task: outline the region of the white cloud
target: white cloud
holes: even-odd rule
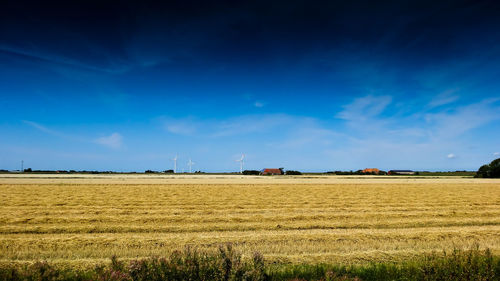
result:
[[[429,102],[429,107],[433,108],[436,107],[452,103],[459,99],[459,95],[452,95],[455,93],[460,90],[457,88],[455,89],[450,89],[443,92],[439,94]]]
[[[115,132],[109,136],[97,138],[94,142],[114,149],[120,148],[122,146],[123,138],[120,134]]]
[[[57,72],[57,66],[64,67],[66,71],[71,68],[77,68],[83,70],[98,71],[112,73],[122,73],[131,69],[131,65],[119,59],[111,62],[107,61],[101,64],[89,64],[73,57],[63,56],[59,54],[57,55],[50,51],[42,48],[20,47],[14,47],[4,45],[0,46],[0,51],[16,54],[37,59],[37,60],[45,62],[44,66],[54,69],[54,65]],[[88,40],[82,40],[85,49],[92,49],[102,53],[107,52],[107,50],[102,49],[99,45],[93,44],[88,44]],[[74,33],[70,36],[73,37]],[[110,58],[113,56],[107,56]]]
[[[313,146],[317,147],[321,146],[326,147],[336,144],[342,140],[350,139],[345,135],[332,130],[327,129],[320,126],[313,120],[309,120],[308,124],[304,124],[294,127],[293,131],[287,140],[283,142],[276,145],[275,146],[294,149],[297,148],[309,146]]]
[[[500,99],[488,99],[477,103],[457,108],[455,111],[444,111],[439,113],[427,114],[425,116],[426,121],[433,131],[434,137],[444,139],[452,138],[460,135],[470,130],[481,126],[492,121],[500,119],[500,106],[494,104]]]
[[[293,158],[310,157],[319,163],[339,163],[337,168],[364,168],[357,165],[385,168],[431,169],[472,167],[481,162],[479,151],[472,148],[466,133],[500,118],[500,106],[495,98],[461,106],[429,108],[429,100],[393,102],[392,96],[381,96],[369,95],[355,99],[344,106],[342,111],[336,115],[339,119],[322,120],[305,116],[298,116],[283,114],[259,114],[209,120],[188,118],[166,121],[166,130],[195,136],[200,142],[206,140],[208,144],[216,147],[220,144],[236,151],[241,150],[239,146],[244,143],[248,153],[266,151],[266,157],[273,157],[282,161],[288,161]],[[345,167],[340,163],[351,163]],[[409,163],[406,159],[416,159]]]
[[[63,136],[63,134],[59,132],[52,130],[38,123],[32,121],[24,120],[23,121],[24,123],[29,125],[37,129],[38,130],[48,134],[60,136]]]
[[[392,101],[392,96],[375,96],[370,95],[355,99],[351,104],[345,105],[343,110],[336,115],[336,117],[342,119],[350,121],[367,121],[381,114]]]
[[[442,109],[436,112],[429,113],[430,108],[420,108],[409,115],[401,114],[388,109],[392,101],[392,96],[377,96],[370,95],[358,98],[343,107],[344,109],[336,115],[336,117],[345,120],[351,129],[355,129],[354,134],[365,139],[389,139],[393,138],[396,141],[406,140],[410,142],[424,141],[431,142],[450,140],[471,130],[482,126],[496,120],[500,119],[500,107],[498,104],[499,99],[487,99],[460,107],[456,107],[452,110],[448,109]],[[381,115],[386,109],[392,115]],[[444,104],[444,99],[439,102],[434,101],[434,104]],[[449,91],[442,94],[449,97],[451,92]],[[399,105],[393,104],[395,108]],[[448,103],[453,99],[449,98]]]
[[[34,128],[42,132],[59,138],[64,139],[71,141],[87,142],[88,140],[80,136],[67,134],[63,132],[56,130],[51,129],[47,127],[36,122],[31,121],[23,120],[24,123],[29,125]]]
[[[500,152],[495,152],[494,151],[493,156],[500,156]]]
[[[261,101],[256,101],[254,104],[255,107],[260,108],[264,107],[264,103],[260,102]]]
[[[344,120],[344,124],[348,125],[347,130],[342,130],[344,136],[337,137],[330,147],[325,149],[332,158],[342,159],[342,161],[351,161],[353,166],[362,161],[367,165],[389,165],[404,163],[403,159],[419,159],[414,162],[424,169],[430,169],[438,167],[467,167],[481,161],[478,152],[471,148],[468,138],[465,134],[500,119],[500,99],[485,99],[475,103],[445,108],[417,107],[420,103],[411,100],[402,102],[402,104],[392,103],[390,97],[381,98],[370,95],[355,99],[350,103],[344,106],[344,110],[335,116]],[[454,150],[454,153],[445,154],[446,158],[438,155],[447,150]],[[447,159],[460,159],[460,161],[451,162]],[[398,111],[402,106],[404,111]],[[381,104],[376,104],[379,99]],[[434,113],[428,113],[432,109]],[[383,114],[386,110],[388,114]],[[409,167],[415,169],[419,167]]]
[[[164,126],[167,131],[174,134],[189,136],[214,137],[224,137],[249,134],[252,133],[261,133],[266,132],[272,129],[284,126],[286,124],[292,124],[294,117],[283,114],[277,114],[261,115],[257,114],[255,115],[245,115],[222,120],[197,120],[191,117],[176,119],[167,119]]]
[[[74,141],[88,143],[94,143],[106,146],[112,148],[120,148],[122,145],[123,137],[118,133],[114,133],[109,136],[102,137],[95,139],[93,139],[76,135],[72,135],[66,134],[62,132],[50,129],[36,122],[23,120],[23,122],[47,134],[52,135],[56,137],[70,141]]]
[[[171,120],[166,122],[165,127],[168,132],[179,135],[183,135],[187,136],[194,135],[197,131],[198,124],[196,121],[189,119],[185,119],[183,120]]]
[[[273,114],[269,115],[247,115],[229,119],[225,121],[219,121],[212,124],[213,131],[210,135],[213,137],[222,137],[255,133],[262,133],[274,129],[285,126],[285,124],[292,124],[294,117],[283,114]]]

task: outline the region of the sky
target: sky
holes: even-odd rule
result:
[[[192,169],[208,172],[231,172],[240,170],[238,160],[245,153],[245,169],[278,168],[314,172],[371,168],[441,171],[474,170],[500,156],[500,4],[494,1],[164,1],[160,3],[145,1],[40,1],[6,0],[0,10],[0,169],[16,170],[21,167],[43,170],[93,170],[136,171],[173,169],[173,158],[178,155],[178,171],[187,171],[189,158],[195,163]]]

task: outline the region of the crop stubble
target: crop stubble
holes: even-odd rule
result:
[[[489,248],[497,255],[500,251],[500,185],[495,182],[453,182],[436,180],[432,182],[352,182],[303,184],[281,183],[239,184],[235,183],[139,184],[87,184],[69,183],[47,184],[27,184],[5,183],[0,185],[0,262],[6,263],[31,261],[44,259],[58,263],[73,263],[90,264],[108,259],[113,255],[123,258],[132,258],[164,255],[187,245],[210,249],[229,242],[239,251],[248,256],[257,250],[270,260],[289,262],[328,262],[357,263],[405,259],[424,253],[457,247],[466,248],[476,243]]]

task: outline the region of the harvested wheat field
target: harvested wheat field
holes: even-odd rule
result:
[[[58,264],[89,265],[106,260],[115,255],[123,259],[166,255],[187,245],[210,249],[224,243],[232,243],[235,249],[247,256],[257,251],[263,254],[269,261],[292,262],[325,262],[346,264],[407,259],[429,252],[457,248],[469,248],[475,244],[491,249],[495,255],[500,253],[500,181],[496,180],[384,177],[377,178],[307,177],[260,178],[218,177],[151,178],[142,180],[148,184],[138,184],[142,179],[135,177],[65,177],[40,176],[31,178],[21,177],[0,178],[0,262],[5,264],[45,260]]]

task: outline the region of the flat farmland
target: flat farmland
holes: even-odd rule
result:
[[[350,177],[201,177],[59,176],[0,176],[0,263],[20,263],[45,260],[55,263],[89,265],[108,260],[113,255],[126,259],[154,256],[163,256],[188,245],[210,250],[229,242],[246,257],[258,251],[269,261],[298,263],[302,262],[315,263],[322,262],[350,264],[377,261],[396,261],[410,258],[434,251],[457,248],[469,248],[476,244],[483,248],[490,248],[495,255],[500,254],[500,181],[456,178]]]

